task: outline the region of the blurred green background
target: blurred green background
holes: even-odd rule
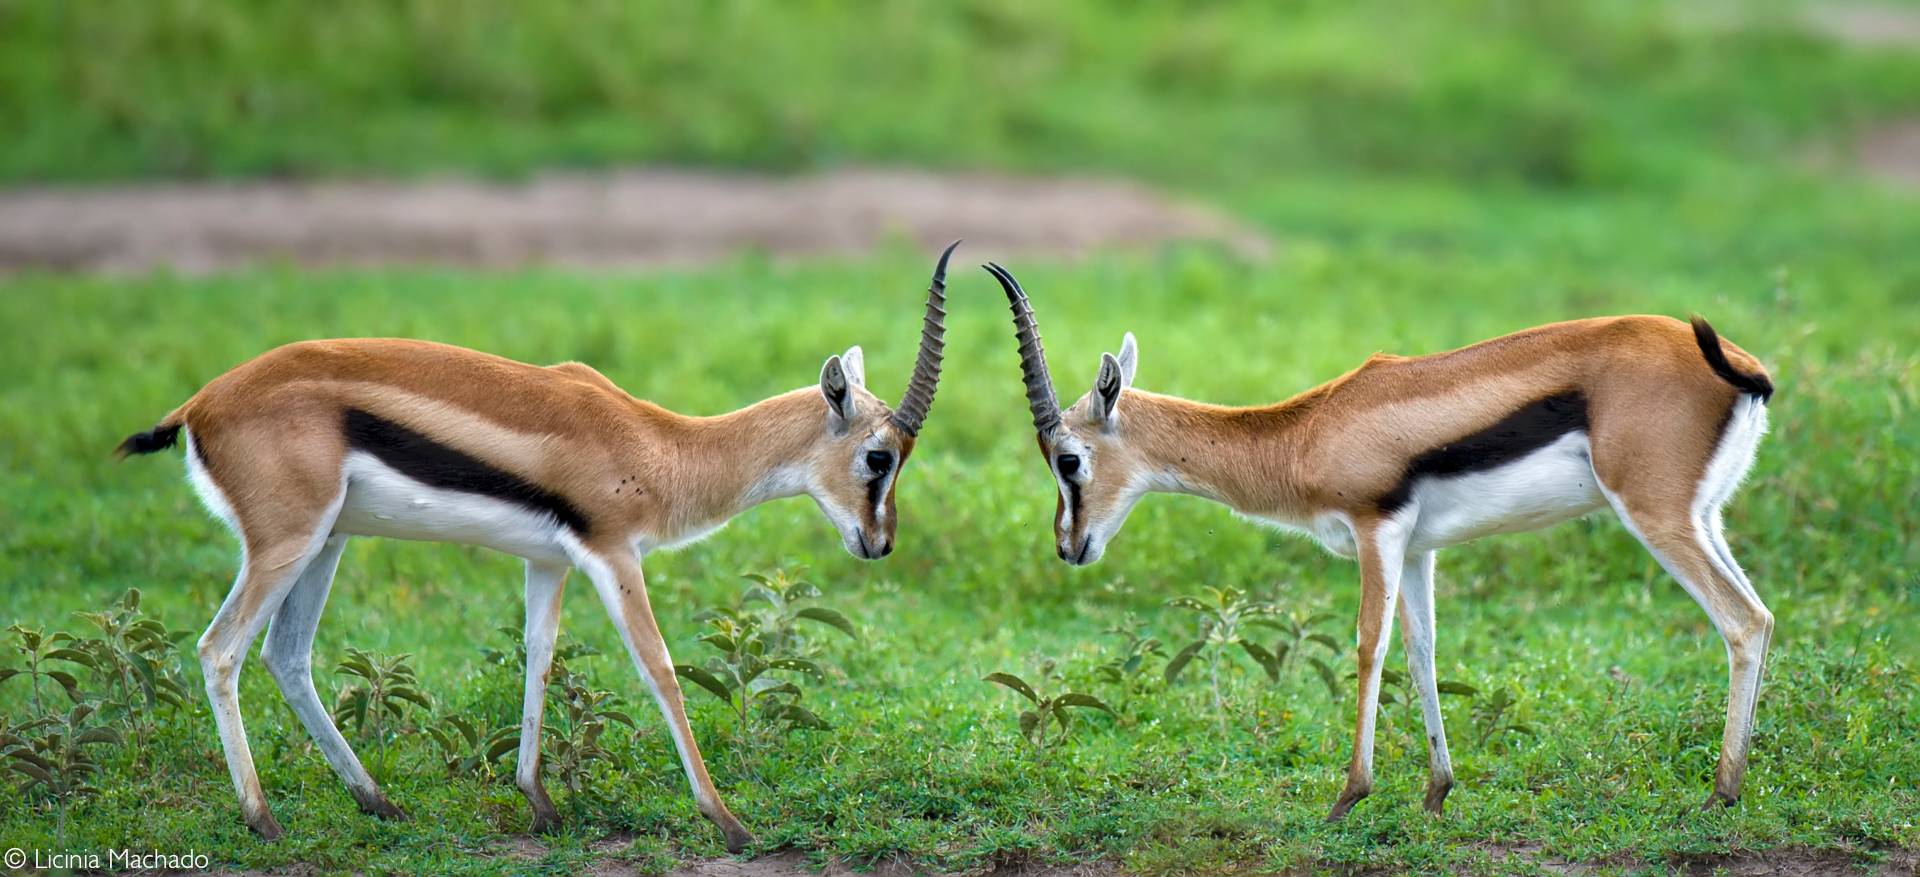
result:
[[[1033,452],[999,291],[978,271],[956,271],[947,379],[901,490],[901,550],[879,565],[852,561],[805,500],[767,506],[700,545],[647,559],[656,610],[678,659],[701,657],[695,611],[737,594],[737,572],[803,564],[865,636],[826,647],[835,671],[807,697],[836,728],[798,733],[756,753],[735,746],[726,709],[690,691],[694,722],[722,790],[769,850],[953,869],[1093,861],[1148,874],[1241,868],[1528,873],[1543,856],[1625,871],[1710,867],[1765,852],[1893,862],[1920,845],[1920,646],[1920,422],[1920,195],[1895,179],[1920,157],[1874,146],[1920,118],[1920,7],[1773,3],[898,3],[34,2],[0,2],[0,181],[55,196],[128,182],[466,175],[511,179],[554,168],[665,166],[797,173],[872,165],[1133,179],[1221,208],[1275,242],[1264,260],[1201,243],[1022,261],[1063,395],[1078,395],[1124,330],[1140,334],[1142,387],[1224,403],[1263,404],[1339,374],[1375,351],[1431,353],[1547,321],[1620,312],[1700,313],[1771,367],[1780,390],[1755,476],[1728,513],[1732,545],[1779,619],[1743,806],[1695,816],[1710,781],[1727,689],[1722,646],[1703,615],[1610,517],[1464,546],[1441,555],[1439,675],[1511,695],[1538,736],[1483,737],[1467,702],[1446,704],[1460,783],[1444,821],[1417,810],[1426,757],[1416,713],[1386,709],[1374,794],[1344,825],[1321,825],[1347,756],[1353,702],[1304,677],[1275,685],[1241,658],[1229,666],[1225,725],[1203,685],[1152,686],[1045,758],[1021,748],[1010,695],[976,680],[1057,660],[1061,681],[1118,699],[1097,674],[1129,613],[1168,643],[1191,638],[1192,620],[1163,601],[1228,584],[1337,619],[1322,628],[1344,642],[1358,593],[1352,566],[1194,500],[1148,499],[1099,567],[1068,571],[1050,552],[1051,487]],[[219,275],[15,273],[0,291],[0,622],[81,630],[73,615],[139,586],[153,615],[198,631],[232,576],[232,540],[200,512],[172,459],[109,463],[106,452],[235,362],[299,337],[406,334],[541,362],[586,360],[635,394],[687,413],[716,413],[811,381],[823,357],[860,342],[883,395],[905,380],[929,253],[899,244],[797,264],[747,252],[712,265],[632,275],[549,267],[251,268]],[[576,584],[566,630],[608,653],[584,665],[640,717],[565,836],[525,847],[526,808],[509,781],[444,778],[416,733],[376,773],[416,821],[395,827],[359,817],[256,662],[242,685],[256,760],[288,841],[262,845],[241,827],[204,704],[170,714],[148,746],[119,748],[61,836],[38,798],[0,795],[0,840],[54,849],[193,843],[226,864],[377,873],[566,871],[591,863],[648,871],[719,853],[718,838],[693,810],[663,731],[599,607]],[[479,657],[517,611],[517,563],[475,549],[362,542],[344,560],[314,661],[323,698],[346,646],[412,653],[438,709],[510,723],[517,682]],[[25,686],[0,684],[8,721],[28,710]],[[1844,36],[1863,13],[1882,37]]]

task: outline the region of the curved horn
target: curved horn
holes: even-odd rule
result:
[[[924,422],[932,404],[939,380],[944,352],[945,290],[945,276],[951,254],[961,242],[957,240],[946,248],[935,268],[929,288],[921,341],[914,368],[900,405],[889,418],[894,427],[909,436],[916,436]]]
[[[1045,437],[1057,431],[1061,423],[1060,407],[1054,392],[1041,341],[1029,301],[1018,283],[1006,269],[994,263],[988,263],[984,267],[999,281],[1006,293],[1012,311],[1026,392],[1036,431]]]

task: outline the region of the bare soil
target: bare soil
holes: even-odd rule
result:
[[[1572,862],[1546,854],[1538,844],[1483,844],[1481,848],[1495,865],[1553,875],[1588,875],[1617,872],[1662,871],[1699,877],[1914,877],[1920,867],[1920,851],[1901,849],[1883,850],[1880,862],[1870,863],[1844,851],[1792,848],[1683,857],[1654,866],[1625,853],[1599,862]],[[902,862],[883,861],[858,869],[837,860],[817,868],[804,853],[786,851],[750,860],[723,858],[688,861],[668,873],[668,877],[890,877],[908,877],[933,873]],[[1117,877],[1126,873],[1117,861],[1102,859],[1063,867],[1016,863],[970,872],[969,877]],[[634,864],[606,858],[586,872],[593,877],[635,877],[647,873]],[[530,863],[545,856],[545,847],[537,840],[523,837],[498,854]],[[303,877],[313,871],[299,866],[271,871],[238,872],[238,877]],[[627,840],[609,839],[594,845],[602,853],[615,853],[626,846]],[[1310,872],[1373,876],[1377,872],[1319,867]],[[1264,873],[1253,867],[1244,873]],[[1476,868],[1461,873],[1478,873]]]
[[[449,178],[413,182],[351,181],[138,184],[106,187],[41,187],[0,192],[0,272],[30,270],[137,272],[162,267],[199,274],[267,261],[309,266],[408,264],[449,264],[490,268],[549,265],[631,268],[695,265],[754,250],[780,260],[859,255],[890,239],[932,247],[963,237],[982,249],[1013,254],[1081,255],[1093,249],[1149,245],[1178,240],[1215,241],[1255,259],[1268,251],[1267,239],[1218,213],[1121,181],[863,169],[797,177],[647,169],[599,173],[550,173],[512,184]]]
[[[1869,131],[1858,140],[1857,159],[1863,170],[1891,185],[1920,191],[1920,118],[1911,118],[1881,125]]]
[[[1830,38],[1854,46],[1895,48],[1920,46],[1920,8],[1886,3],[1858,2],[1826,2],[1809,5],[1803,16],[1804,25]]]

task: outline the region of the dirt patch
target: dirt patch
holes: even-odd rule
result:
[[[1803,16],[1804,25],[1819,33],[1844,44],[1865,47],[1920,47],[1920,10],[1913,7],[1874,3],[1817,3],[1808,7]]]
[[[1867,132],[1858,140],[1856,157],[1859,164],[1866,172],[1891,184],[1920,192],[1920,118],[1912,118],[1882,125]]]
[[[1909,850],[1891,849],[1879,863],[1869,863],[1845,851],[1791,847],[1759,852],[1741,852],[1675,857],[1663,863],[1670,872],[1705,877],[1762,877],[1768,875],[1792,877],[1913,877],[1920,854]],[[1614,871],[1633,871],[1647,864],[1625,853],[1599,862],[1570,861],[1549,855],[1540,844],[1517,843],[1513,844],[1489,844],[1482,847],[1494,862],[1514,866],[1526,865],[1550,875],[1590,875]]]
[[[985,251],[1073,256],[1098,248],[1151,245],[1174,240],[1216,241],[1255,259],[1270,247],[1262,236],[1215,212],[1125,182],[893,170],[847,170],[807,177],[781,177],[670,170],[544,174],[516,184],[445,178],[418,182],[275,182],[36,188],[0,192],[0,271],[43,270],[134,272],[164,267],[196,274],[267,261],[304,265],[451,264],[492,268],[544,265],[637,268],[701,264],[750,250],[786,259],[860,255],[884,241],[906,239],[928,249],[962,237]]]

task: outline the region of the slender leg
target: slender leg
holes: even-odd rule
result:
[[[241,665],[255,638],[286,597],[300,575],[319,550],[319,539],[287,540],[247,548],[235,584],[199,642],[198,649],[206,688],[227,762],[240,802],[244,821],[267,841],[277,839],[284,833],[270,812],[254,766],[238,703],[238,677]]]
[[[1710,524],[1715,514],[1695,515],[1686,510],[1633,508],[1631,499],[1610,494],[1607,498],[1632,531],[1663,566],[1704,609],[1727,645],[1730,692],[1715,789],[1702,807],[1730,805],[1739,798],[1751,742],[1753,720],[1764,661],[1773,629],[1773,616],[1745,581],[1724,545],[1716,544],[1717,529]]]
[[[1399,612],[1410,677],[1419,698],[1427,737],[1430,760],[1430,778],[1424,801],[1425,809],[1437,815],[1443,812],[1445,799],[1453,785],[1453,776],[1437,689],[1434,655],[1435,630],[1433,592],[1434,551],[1408,555],[1402,571]]]
[[[1343,819],[1353,806],[1371,792],[1373,744],[1382,671],[1405,554],[1405,538],[1392,528],[1382,525],[1358,533],[1358,560],[1362,575],[1362,602],[1358,620],[1358,701],[1354,750],[1345,787],[1329,815],[1328,822]]]
[[[532,831],[539,834],[559,828],[559,816],[541,781],[540,747],[546,691],[558,632],[564,585],[569,570],[566,566],[529,560],[526,565],[525,594],[526,603],[524,640],[526,648],[525,689],[516,774],[516,783],[528,800],[533,811]]]
[[[622,636],[643,678],[647,681],[669,727],[699,809],[723,831],[729,852],[739,852],[752,841],[752,836],[726,808],[711,781],[686,717],[682,694],[669,655],[650,608],[640,564],[624,547],[605,552],[579,551],[575,562],[588,574]]]
[[[336,535],[329,537],[292,586],[283,603],[270,621],[261,655],[287,703],[297,715],[334,771],[347,786],[363,812],[388,819],[406,819],[405,814],[385,797],[343,737],[314,688],[311,663],[313,642],[347,536]]]

